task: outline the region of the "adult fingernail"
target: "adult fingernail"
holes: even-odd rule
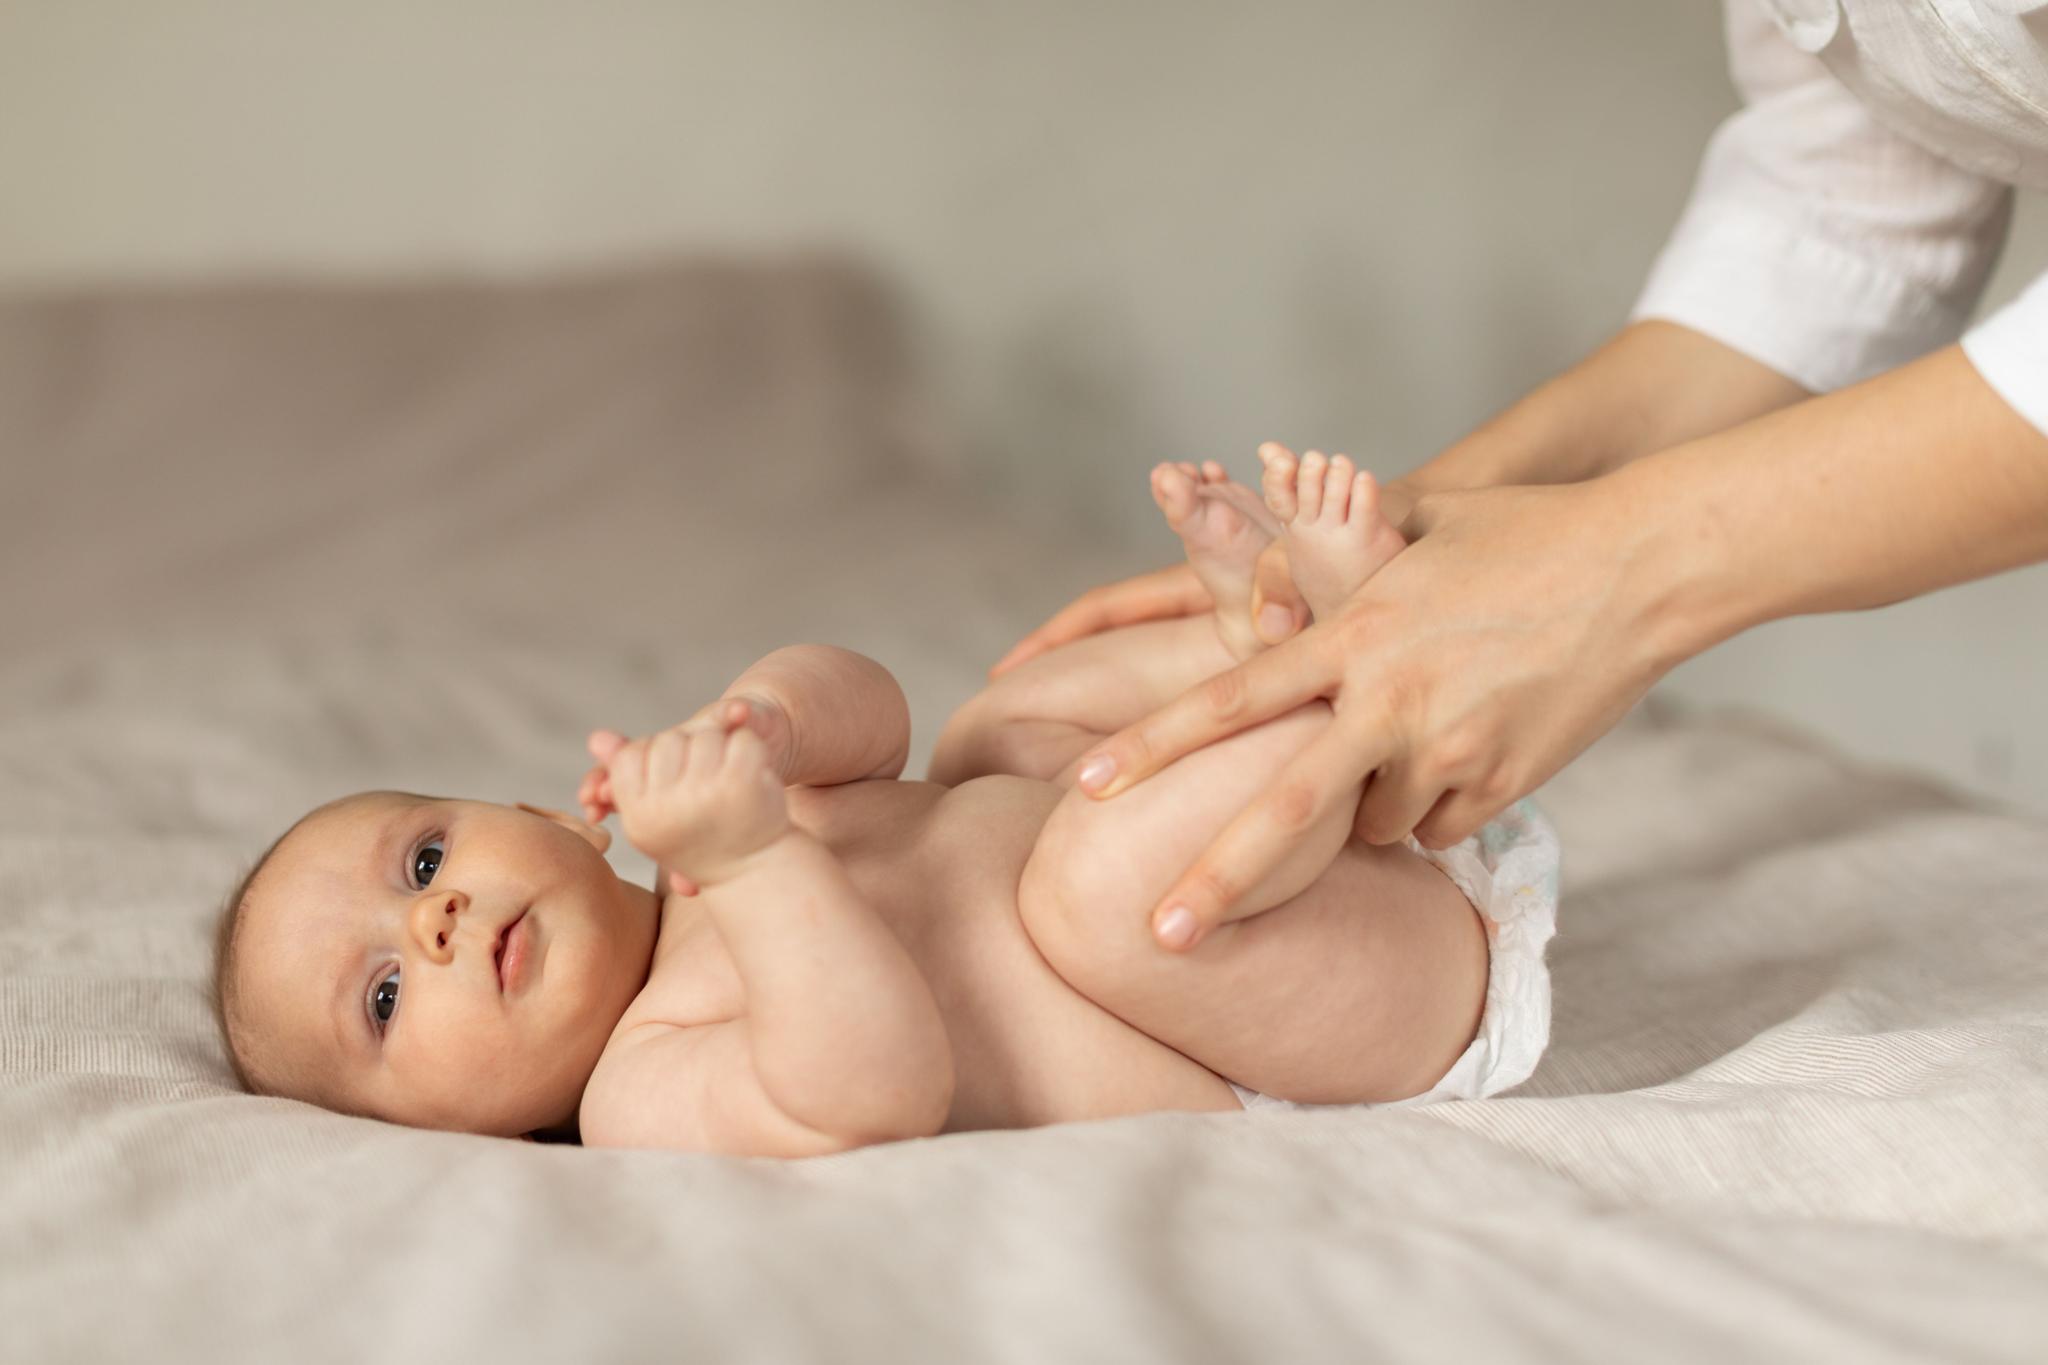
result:
[[[1103,789],[1115,775],[1116,769],[1115,759],[1108,755],[1099,755],[1085,763],[1076,776],[1078,784],[1086,793],[1094,794]]]
[[[1280,605],[1269,603],[1261,609],[1258,615],[1258,632],[1262,639],[1269,643],[1277,643],[1285,639],[1292,633],[1294,625],[1294,614]]]
[[[1175,905],[1168,908],[1158,917],[1155,927],[1156,936],[1163,945],[1171,949],[1183,949],[1192,942],[1197,926],[1194,914],[1187,906]]]

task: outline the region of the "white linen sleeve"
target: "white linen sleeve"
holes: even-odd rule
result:
[[[1710,335],[1816,392],[1834,389],[1882,372],[1956,339],[1966,323],[2001,247],[2011,217],[2012,189],[1951,164],[1885,126],[1815,58],[1799,50],[1780,32],[1757,0],[1725,0],[1731,72],[1746,104],[1719,127],[1707,148],[1687,209],[1655,265],[1630,317],[1669,319]]]
[[[1966,356],[1990,386],[2036,428],[2048,435],[2048,275],[2037,278],[2020,297],[1990,316],[1964,336],[1961,346]]]

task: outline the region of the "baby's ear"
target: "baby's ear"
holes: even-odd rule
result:
[[[600,853],[604,853],[609,847],[612,837],[610,831],[602,827],[591,825],[574,815],[561,811],[539,807],[518,801],[515,805],[519,810],[551,820],[574,832],[591,844]]]

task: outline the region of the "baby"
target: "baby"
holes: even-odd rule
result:
[[[1312,611],[1329,612],[1403,543],[1379,513],[1374,482],[1347,461],[1264,449],[1266,503],[1213,466],[1161,465],[1152,492],[1215,601],[1215,613],[1125,627],[1070,643],[1009,672],[950,719],[924,782],[899,780],[910,738],[904,694],[881,665],[842,649],[804,644],[771,652],[684,724],[638,740],[597,731],[579,817],[558,811],[371,791],[316,808],[273,844],[228,904],[218,939],[216,1000],[236,1071],[249,1089],[418,1126],[627,1146],[797,1156],[952,1130],[1012,1127],[1153,1111],[1389,1101],[1493,1093],[1527,1077],[1548,1036],[1548,988],[1541,957],[1555,917],[1555,839],[1526,806],[1444,855],[1350,840],[1357,795],[1304,830],[1296,851],[1190,952],[1167,952],[1152,938],[1148,910],[1225,824],[1331,721],[1319,701],[1192,754],[1114,800],[1095,802],[1071,787],[1075,761],[1092,744],[1259,647],[1248,623],[1253,560],[1276,535]],[[652,890],[620,879],[603,857],[614,810],[628,840],[661,867]]]

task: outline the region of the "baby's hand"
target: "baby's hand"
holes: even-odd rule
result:
[[[787,781],[790,727],[780,706],[764,697],[740,696],[719,699],[703,707],[684,722],[684,726],[715,720],[729,730],[744,724],[764,741],[769,766]],[[598,824],[618,808],[612,796],[608,763],[612,755],[629,740],[626,735],[607,730],[595,730],[587,737],[587,749],[596,761],[583,777],[578,789],[578,802],[588,823]]]
[[[790,827],[781,775],[770,763],[767,744],[729,708],[724,715],[700,717],[645,739],[619,742],[601,759],[607,775],[608,796],[632,845],[670,871],[675,888],[685,894],[734,876],[749,857],[782,836]],[[599,750],[598,736],[593,736],[593,754]]]

